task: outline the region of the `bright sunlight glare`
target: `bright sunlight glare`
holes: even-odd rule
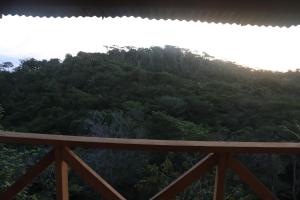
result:
[[[271,27],[246,26],[223,24],[205,23],[201,22],[170,20],[153,20],[129,17],[117,18],[99,18],[95,17],[63,18],[44,18],[17,16],[3,16],[0,20],[0,62],[6,61],[24,59],[33,57],[37,59],[41,59],[58,58],[63,59],[67,53],[76,54],[80,51],[91,52],[106,52],[105,46],[123,46],[146,47],[171,45],[183,48],[190,49],[191,51],[200,53],[205,52],[216,58],[234,62],[238,64],[257,69],[280,71],[294,70],[299,68],[298,54],[300,51],[300,26],[296,26],[288,28]]]

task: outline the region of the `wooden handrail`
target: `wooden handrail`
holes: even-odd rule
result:
[[[230,142],[208,141],[186,141],[164,140],[132,139],[108,138],[56,135],[27,133],[20,133],[0,131],[0,143],[11,143],[41,145],[52,145],[54,149],[50,152],[35,165],[31,168],[4,192],[0,194],[0,199],[10,200],[36,177],[54,161],[56,170],[57,200],[69,200],[68,187],[68,171],[69,167],[72,169],[105,198],[107,199],[126,200],[123,196],[79,158],[71,149],[77,147],[94,148],[107,149],[157,151],[176,151],[193,152],[210,153],[193,167],[178,178],[160,192],[153,196],[152,199],[173,199],[177,193],[183,190],[194,181],[199,179],[205,173],[216,166],[216,172],[214,196],[214,200],[224,200],[224,189],[225,177],[227,169],[232,169],[244,182],[248,184],[259,197],[264,200],[276,200],[276,197],[270,192],[266,186],[262,183],[239,161],[233,157],[236,154],[246,153],[283,154],[300,154],[300,143],[268,142]]]
[[[83,136],[49,135],[51,134],[23,133],[0,131],[0,143],[7,143],[32,144],[60,146],[95,148],[129,150],[142,150],[149,151],[153,150],[164,151],[200,152],[209,153],[213,152],[218,153],[247,153],[292,154],[300,154],[300,143],[269,142],[233,142],[211,141],[189,141],[167,140],[134,139],[112,138],[87,137]]]

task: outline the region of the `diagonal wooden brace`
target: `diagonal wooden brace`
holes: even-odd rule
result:
[[[9,187],[4,192],[0,194],[0,199],[7,200],[9,200],[14,199],[17,194],[23,190],[26,186],[32,182],[35,177],[36,177],[51,164],[54,160],[54,152],[53,150],[48,153],[39,161],[33,166],[30,168],[29,168],[27,172],[22,176],[13,184]]]
[[[263,200],[277,200],[277,199],[267,187],[262,183],[239,161],[233,158],[230,158],[228,163],[230,168],[237,173],[240,178],[251,187],[256,194]]]
[[[119,193],[91,168],[73,152],[67,147],[63,149],[63,158],[76,173],[87,183],[97,191],[99,191],[102,196],[106,199],[111,200],[127,200]]]
[[[204,158],[195,165],[193,167],[183,174],[169,185],[153,197],[152,196],[151,200],[161,199],[165,200],[174,198],[176,194],[182,191],[193,182],[197,180],[209,170],[213,168],[216,164],[218,160],[218,156],[214,154],[210,154]]]

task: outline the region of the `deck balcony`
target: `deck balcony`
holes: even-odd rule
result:
[[[249,154],[300,154],[300,143],[268,142],[236,142],[204,141],[185,141],[163,140],[135,139],[103,138],[41,134],[8,132],[0,131],[0,143],[42,145],[48,145],[54,148],[10,186],[0,195],[0,199],[7,200],[14,199],[16,195],[24,189],[37,176],[50,165],[54,163],[55,167],[57,200],[69,200],[68,183],[68,172],[70,167],[73,170],[88,184],[101,194],[105,199],[112,200],[126,200],[124,197],[74,153],[73,149],[77,147],[86,148],[111,149],[118,150],[133,150],[171,152],[200,152],[208,155],[158,193],[151,198],[154,200],[159,199],[163,200],[170,199],[174,199],[176,195],[202,176],[209,171],[215,169],[216,171],[213,200],[224,200],[224,183],[226,171],[231,168],[262,200],[273,200],[277,199],[275,195],[249,171],[249,169],[236,158],[236,155]]]

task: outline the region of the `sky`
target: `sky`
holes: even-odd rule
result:
[[[35,58],[38,59],[45,59],[56,58],[63,59],[67,53],[75,55],[80,51],[91,52],[106,52],[105,46],[123,46],[146,47],[171,45],[188,49],[196,53],[206,52],[216,58],[234,62],[238,64],[257,69],[261,69],[277,71],[295,70],[300,68],[299,56],[300,50],[300,26],[295,26],[288,28],[273,27],[245,26],[225,24],[208,23],[197,21],[159,20],[153,20],[130,17],[114,18],[81,17],[77,18],[45,18],[18,16],[3,16],[0,19],[0,62],[9,61],[16,63],[21,59]]]

